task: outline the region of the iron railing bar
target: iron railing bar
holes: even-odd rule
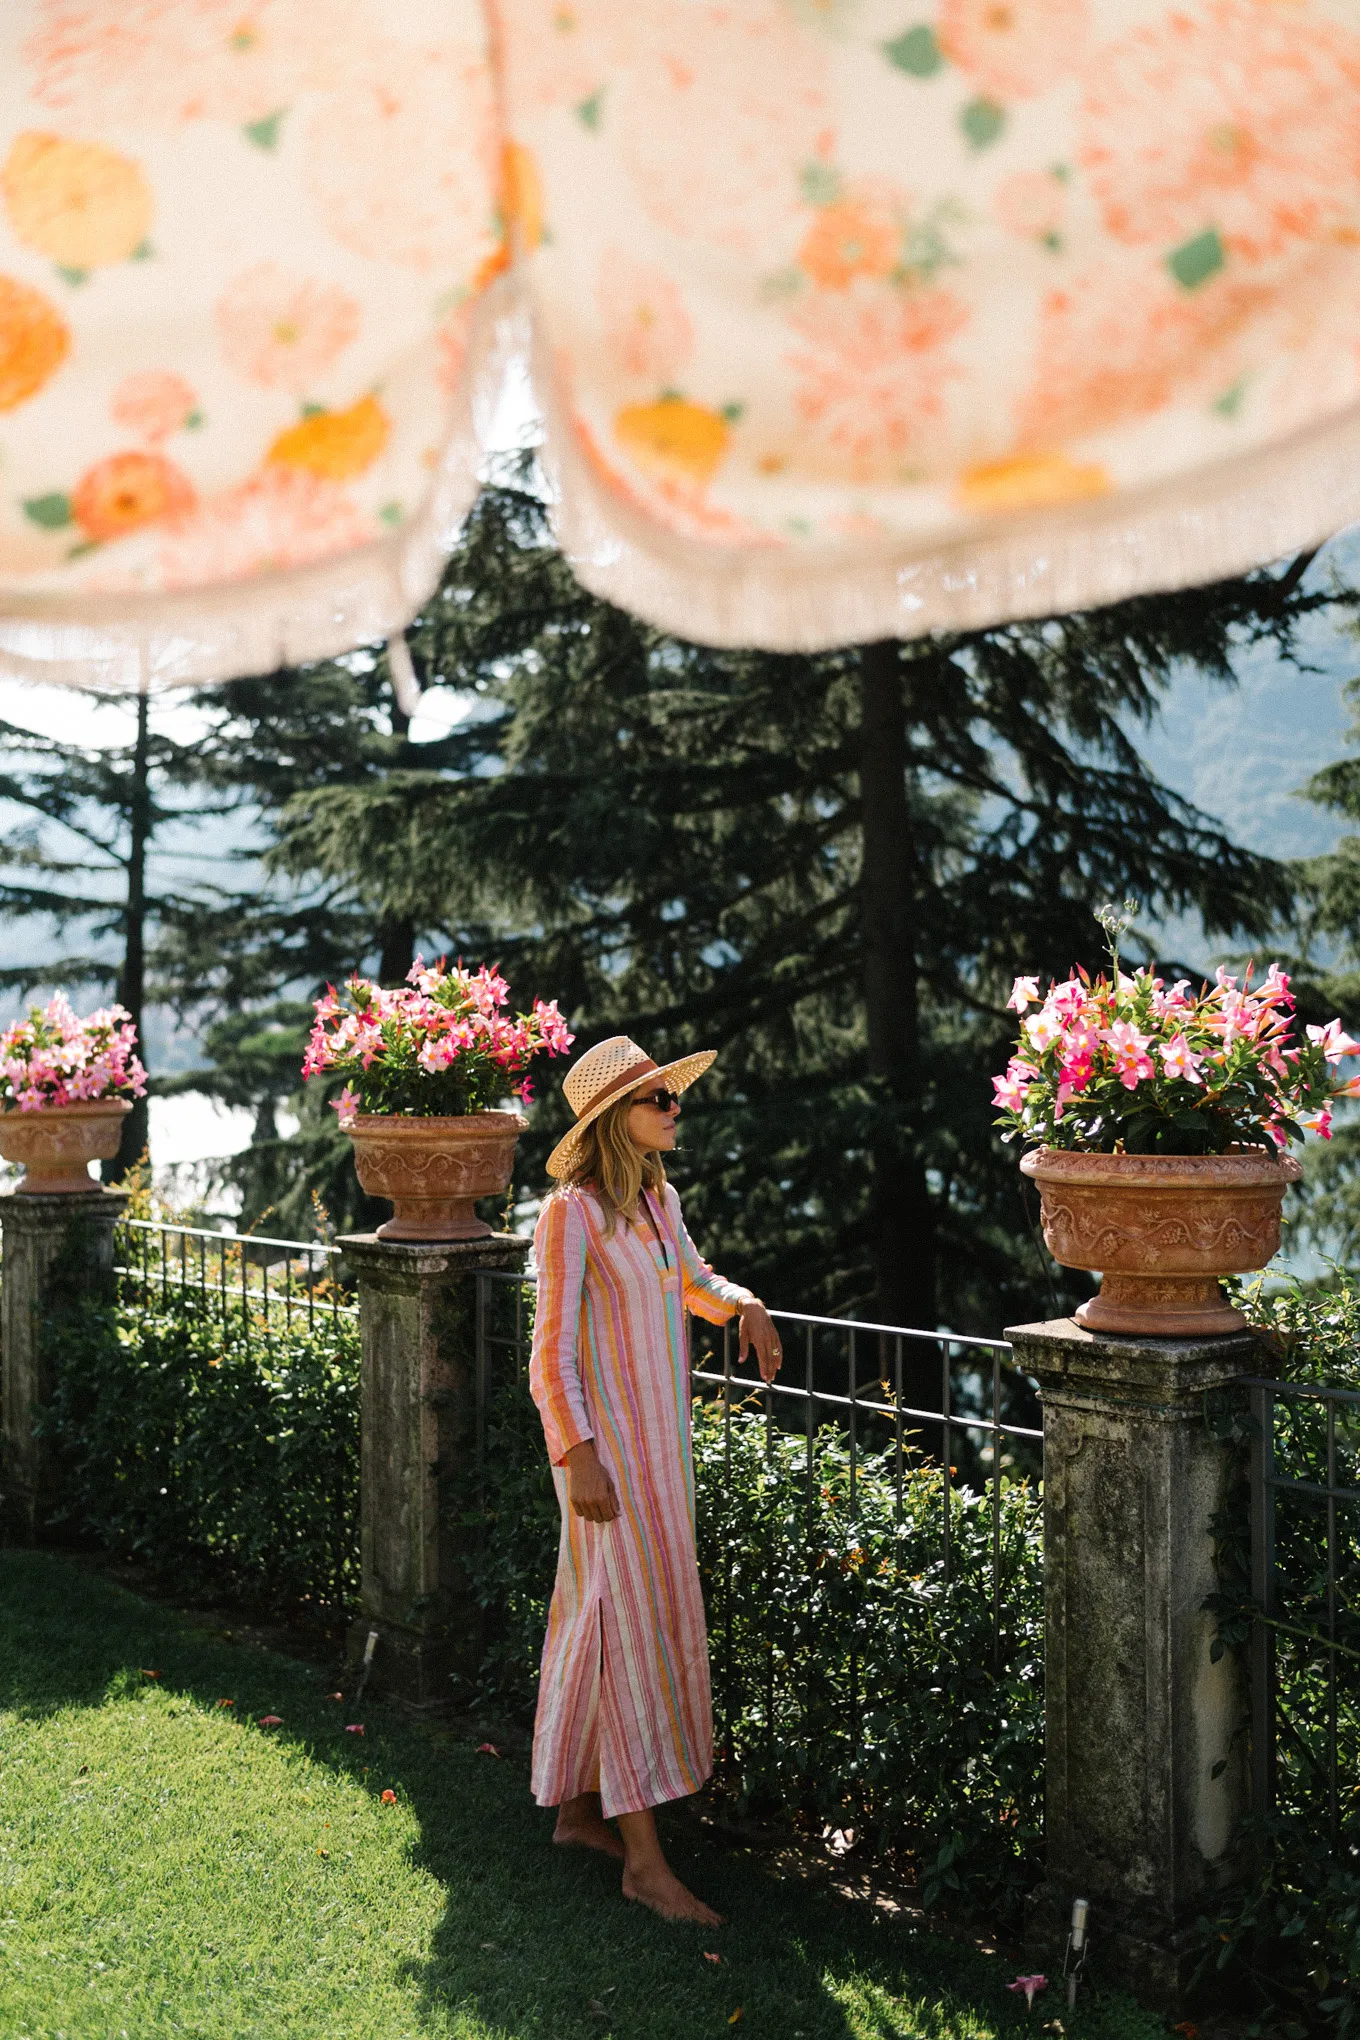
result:
[[[1336,1404],[1329,1399],[1326,1410],[1326,1461],[1328,1496],[1326,1504],[1327,1564],[1326,1614],[1328,1638],[1334,1645],[1336,1637]],[[1338,1847],[1340,1827],[1338,1785],[1338,1667],[1334,1650],[1328,1661],[1327,1696],[1327,1774],[1329,1835],[1333,1851]]]
[[[176,1225],[166,1221],[152,1221],[129,1218],[119,1222],[127,1227],[145,1233],[169,1233],[216,1242],[226,1246],[273,1246],[289,1250],[295,1255],[317,1255],[338,1258],[342,1252],[341,1248],[321,1242],[298,1241],[250,1233],[244,1234],[226,1232],[218,1229]]]
[[[1306,1498],[1334,1502],[1360,1502],[1360,1487],[1331,1487],[1321,1484],[1288,1477],[1272,1476],[1264,1483],[1272,1491],[1289,1492]]]
[[[1263,1619],[1253,1620],[1251,1644],[1252,1768],[1253,1810],[1258,1819],[1267,1816],[1274,1808],[1276,1776],[1275,1693],[1275,1644],[1270,1619],[1274,1614],[1274,1509],[1272,1481],[1275,1384],[1258,1380],[1251,1385],[1252,1436],[1250,1454],[1251,1578],[1253,1603]]]
[[[876,1322],[814,1315],[772,1308],[768,1313],[773,1319],[827,1327],[843,1331],[853,1329],[860,1332],[886,1333],[937,1344],[1011,1353],[1013,1349],[1010,1342],[937,1332]]]
[[[1317,1385],[1291,1382],[1284,1383],[1265,1377],[1247,1377],[1243,1385],[1249,1388],[1269,1387],[1277,1397],[1292,1400],[1306,1399],[1327,1402],[1345,1402],[1360,1404],[1360,1391],[1347,1390],[1329,1385]]]
[[[947,1421],[951,1427],[992,1434],[994,1428],[990,1420],[954,1412],[946,1419],[939,1410],[930,1411],[866,1401],[862,1397],[856,1399],[856,1408],[876,1415],[895,1416],[899,1411],[903,1418],[941,1425]],[[848,1408],[852,1399],[822,1390],[810,1390],[777,1382],[768,1385],[771,1393],[800,1399],[809,1395],[814,1402]],[[730,1387],[746,1386],[753,1393],[766,1387],[759,1379],[732,1374],[720,1375],[696,1369],[692,1373],[692,1379]],[[1004,1437],[1017,1437],[1043,1441],[1043,1430],[1004,1424],[995,1428],[995,1434]]]

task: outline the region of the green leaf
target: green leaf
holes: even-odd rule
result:
[[[831,165],[819,160],[814,160],[804,166],[800,174],[800,186],[803,198],[810,204],[823,205],[834,203],[840,196],[842,187],[840,173]]]
[[[242,131],[246,139],[261,150],[272,151],[277,147],[280,137],[280,128],[287,109],[281,108],[256,122],[245,124]]]
[[[906,31],[894,40],[883,45],[884,54],[895,67],[915,77],[926,78],[935,74],[943,67],[944,59],[938,45],[934,29],[929,23],[921,23]]]
[[[380,508],[378,515],[381,521],[391,526],[396,526],[402,523],[404,514],[401,504],[396,501],[389,501]]]
[[[598,131],[601,123],[604,92],[602,87],[576,106],[575,112],[582,125],[592,132]]]
[[[1006,118],[1004,109],[992,100],[982,97],[971,102],[963,108],[959,116],[959,124],[967,140],[975,150],[981,150],[989,146],[999,138],[1005,126]]]
[[[84,284],[89,279],[90,271],[86,268],[62,265],[56,265],[56,273],[63,281],[72,286],[78,286]]]
[[[196,408],[188,414],[183,422],[184,430],[196,430],[201,428],[205,422],[203,413]]]
[[[155,252],[153,245],[149,239],[143,239],[132,251],[128,259],[135,261],[144,261],[152,258]]]
[[[69,497],[60,491],[46,495],[25,500],[23,506],[25,515],[34,523],[45,529],[62,529],[72,522],[72,510]]]
[[[1217,230],[1211,227],[1177,247],[1166,257],[1167,265],[1177,282],[1188,291],[1198,288],[1225,265],[1226,255]]]

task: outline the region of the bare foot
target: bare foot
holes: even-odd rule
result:
[[[607,1824],[598,1812],[574,1811],[569,1819],[560,1812],[553,1836],[554,1844],[560,1846],[582,1846],[595,1849],[621,1860],[625,1854],[623,1842],[614,1829]]]
[[[693,1922],[711,1926],[723,1925],[722,1917],[693,1895],[663,1862],[638,1872],[625,1870],[622,1885],[624,1898],[646,1905],[665,1920]]]

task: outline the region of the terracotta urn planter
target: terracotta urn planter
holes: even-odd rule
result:
[[[99,1187],[89,1176],[90,1161],[111,1159],[118,1153],[123,1121],[132,1108],[128,1099],[108,1098],[96,1102],[46,1107],[26,1112],[15,1108],[0,1112],[0,1158],[26,1168],[15,1194],[87,1194]]]
[[[1245,1328],[1245,1318],[1222,1297],[1220,1277],[1262,1269],[1279,1249],[1283,1193],[1302,1173],[1298,1160],[1262,1149],[1193,1157],[1096,1154],[1042,1148],[1022,1156],[1020,1167],[1040,1188],[1043,1235],[1050,1252],[1062,1265],[1101,1272],[1102,1291],[1077,1309],[1076,1320],[1091,1330],[1159,1336],[1212,1336]]]
[[[358,1114],[349,1124],[359,1182],[368,1194],[392,1201],[395,1214],[377,1229],[377,1238],[401,1241],[444,1241],[488,1237],[493,1229],[475,1216],[475,1200],[502,1192],[509,1186],[516,1142],[529,1123],[522,1115],[509,1111],[488,1111],[460,1116],[415,1117],[398,1115]]]

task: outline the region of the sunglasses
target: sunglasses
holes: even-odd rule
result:
[[[651,1093],[636,1097],[631,1101],[635,1104],[651,1106],[663,1113],[680,1108],[680,1097],[663,1088]]]

